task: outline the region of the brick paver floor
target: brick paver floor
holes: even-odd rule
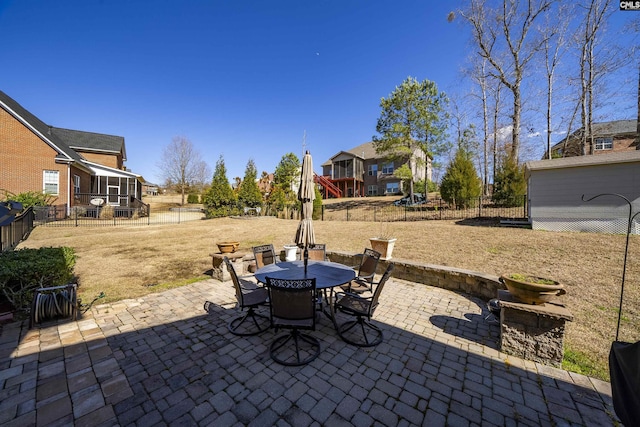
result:
[[[384,330],[384,342],[373,349],[360,349],[344,343],[337,336],[329,319],[321,315],[315,333],[322,345],[321,356],[304,367],[284,367],[270,361],[268,347],[275,334],[270,330],[258,336],[240,337],[229,334],[226,324],[236,313],[233,286],[212,279],[138,299],[96,306],[79,321],[45,325],[28,330],[26,321],[3,325],[0,337],[0,426],[103,426],[198,425],[227,426],[322,426],[415,426],[603,426],[616,424],[609,383],[509,356],[498,352],[499,325],[485,321],[486,307],[481,300],[434,287],[391,279],[385,287],[373,320]],[[205,301],[211,301],[208,313],[203,308]]]

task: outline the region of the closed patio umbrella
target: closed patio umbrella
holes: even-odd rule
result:
[[[303,255],[305,268],[305,274],[308,261],[308,247],[315,244],[315,235],[312,222],[313,206],[313,201],[315,198],[315,190],[314,186],[312,158],[308,150],[303,158],[301,172],[300,186],[298,192],[298,198],[302,203],[301,220],[297,228],[295,241],[298,246],[304,249]]]

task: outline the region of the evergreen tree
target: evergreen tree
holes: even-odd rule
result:
[[[211,186],[204,196],[203,201],[205,212],[207,218],[223,217],[239,213],[236,201],[236,196],[228,180],[226,169],[222,154],[216,164]]]
[[[279,187],[284,194],[284,205],[281,210],[285,208],[292,208],[298,205],[299,201],[297,199],[297,187],[296,183],[299,183],[299,179],[301,171],[301,164],[299,158],[293,153],[288,153],[284,155],[274,171],[274,184]]]
[[[492,199],[495,203],[505,207],[510,207],[523,206],[526,192],[526,184],[524,166],[518,165],[517,161],[510,156],[505,156],[497,170],[494,179],[494,187]]]
[[[254,208],[262,206],[262,196],[257,183],[257,170],[254,162],[251,158],[247,164],[244,177],[240,185],[238,193],[238,200],[241,207],[247,207]]]
[[[478,176],[469,152],[461,145],[458,149],[454,158],[448,167],[442,180],[440,188],[441,195],[444,200],[455,205],[457,209],[462,209],[474,206],[476,200],[480,195],[482,190],[481,185],[481,181]]]

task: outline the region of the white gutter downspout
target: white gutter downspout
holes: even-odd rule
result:
[[[70,194],[71,196],[70,178],[71,169],[70,171],[70,165],[68,162],[67,167],[67,215],[70,215],[71,211],[71,201]]]

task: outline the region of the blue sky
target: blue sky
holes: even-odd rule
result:
[[[212,169],[221,154],[224,158],[229,179],[243,175],[248,159],[253,159],[259,172],[272,171],[285,153],[293,152],[301,156],[304,131],[317,173],[321,171],[320,164],[338,152],[371,140],[380,111],[379,102],[408,76],[432,80],[445,92],[457,91],[466,84],[459,71],[470,51],[468,33],[459,24],[448,24],[447,13],[460,4],[456,2],[414,0],[386,1],[364,0],[285,1],[231,0],[190,1],[169,0],[1,0],[0,5],[0,89],[44,121],[52,126],[125,136],[129,168],[152,182],[162,183],[158,166],[162,150],[176,135],[189,138]]]

